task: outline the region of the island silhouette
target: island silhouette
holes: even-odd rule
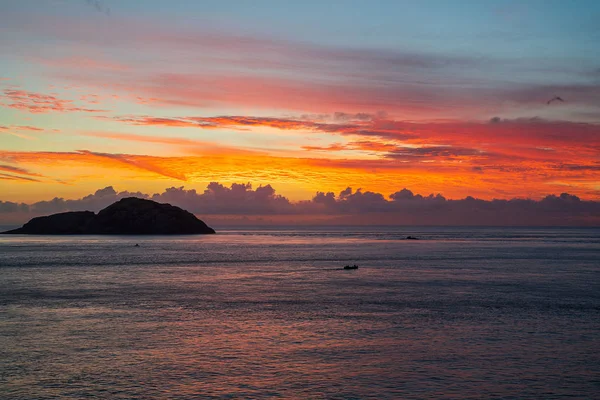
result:
[[[33,218],[22,227],[1,233],[8,234],[28,234],[61,235],[75,234],[86,235],[90,234],[97,235],[163,235],[186,234],[215,234],[214,230],[191,213],[178,207],[172,205],[134,197],[128,197],[120,200],[103,209],[96,214],[90,211],[65,212]]]

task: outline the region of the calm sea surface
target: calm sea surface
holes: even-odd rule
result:
[[[0,399],[259,398],[305,399],[530,398],[600,398],[600,229],[399,228],[328,228],[221,230],[218,235],[164,237],[0,236]],[[360,269],[346,272],[341,266],[357,263]],[[423,240],[402,240],[410,234]]]

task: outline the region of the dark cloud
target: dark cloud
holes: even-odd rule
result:
[[[28,206],[29,213],[38,215],[42,215],[60,212],[73,211],[84,211],[86,210],[97,211],[117,201],[122,198],[135,196],[134,197],[148,198],[149,196],[140,192],[130,192],[126,191],[120,192],[115,191],[113,187],[111,186],[98,190],[93,194],[88,195],[80,199],[74,200],[66,200],[62,198],[55,197],[54,199],[47,201],[42,201],[34,203]]]
[[[390,197],[393,201],[397,201],[416,200],[420,201],[423,200],[433,200],[444,201],[446,200],[440,193],[435,196],[431,193],[428,197],[424,197],[419,194],[415,195],[411,190],[405,188],[401,190],[390,195]]]
[[[463,156],[475,156],[485,154],[481,151],[476,149],[451,146],[428,146],[424,147],[398,147],[394,150],[387,153],[384,157],[398,159],[423,158],[435,158],[442,157],[446,159],[451,159]]]
[[[554,122],[552,121],[546,120],[537,116],[531,117],[507,119],[508,118],[501,118],[497,116],[490,118],[489,123],[493,124],[502,123],[525,124],[529,123],[550,124]]]
[[[136,196],[179,206],[207,219],[230,215],[245,216],[294,216],[309,220],[311,216],[327,216],[326,223],[343,224],[352,224],[477,225],[513,225],[550,226],[579,225],[600,226],[600,201],[585,201],[576,196],[565,193],[558,195],[550,195],[538,201],[529,199],[483,200],[469,197],[457,200],[447,199],[440,194],[421,195],[404,188],[386,197],[379,193],[359,189],[355,191],[349,187],[337,194],[330,192],[317,192],[311,200],[292,202],[284,196],[278,195],[272,185],[260,186],[253,190],[252,184],[233,184],[228,187],[212,181],[202,193],[182,187],[167,188],[164,192],[149,195],[138,192],[118,192],[112,187],[107,187],[80,199],[68,200],[60,198],[29,204],[0,201],[0,222],[24,222],[31,217],[59,212],[88,210],[97,211],[124,197]]]
[[[554,167],[559,170],[580,171],[600,171],[600,162],[598,162],[594,164],[596,165],[587,165],[565,164],[561,164]]]
[[[380,111],[376,113],[355,113],[335,112],[333,115],[333,119],[336,121],[345,121],[343,122],[352,121],[369,121],[386,119],[389,115],[384,111]]]
[[[301,202],[296,204],[295,211],[301,213],[361,214],[367,212],[385,212],[389,211],[389,203],[382,194],[368,191],[364,192],[359,188],[355,191],[349,187],[339,193],[337,198],[333,192],[319,192],[314,196],[312,200]]]
[[[547,100],[559,94],[564,99],[571,103],[597,105],[600,100],[600,84],[594,83],[583,84],[543,85],[525,85],[504,91],[504,95],[514,101],[523,104],[545,104]]]
[[[159,202],[165,202],[178,205],[187,209],[205,214],[242,214],[246,215],[259,214],[285,214],[294,213],[294,207],[287,198],[276,194],[274,189],[270,185],[262,186],[252,189],[252,184],[232,184],[229,188],[217,182],[211,182],[203,193],[197,193],[195,189],[187,190],[183,187],[166,189],[162,194],[153,194],[152,199]]]
[[[0,214],[9,213],[28,213],[30,209],[28,205],[23,203],[19,203],[9,202],[0,201]]]
[[[86,0],[86,4],[92,7],[97,11],[104,14],[108,16],[110,16],[111,12],[110,8],[103,2],[99,0]]]

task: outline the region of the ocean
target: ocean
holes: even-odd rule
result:
[[[285,227],[221,229],[213,236],[0,236],[0,398],[5,399],[169,399],[429,399],[509,399],[600,398],[600,229],[546,228]],[[347,264],[358,264],[358,270],[343,270]],[[421,240],[404,240],[409,234]]]

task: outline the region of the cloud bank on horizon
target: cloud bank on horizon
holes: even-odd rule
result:
[[[480,2],[435,0],[421,4],[404,1],[353,2],[342,7],[337,2],[217,1],[197,2],[189,0],[129,2],[97,1],[26,0],[0,3],[0,196],[13,204],[34,204],[47,198],[47,194],[74,198],[118,182],[136,192],[147,193],[182,185],[198,190],[214,181],[227,185],[249,181],[278,187],[295,209],[316,192],[341,192],[349,185],[363,188],[362,193],[393,193],[404,185],[419,193],[443,193],[450,198],[531,198],[543,203],[548,193],[569,193],[584,202],[600,200],[600,53],[596,52],[599,34],[600,3],[591,0],[572,3],[531,0],[514,4],[501,1]],[[384,198],[385,203],[371,202],[372,212],[396,203]]]
[[[0,223],[8,224],[23,223],[32,217],[70,211],[98,211],[125,197],[138,197],[178,206],[216,223],[227,224],[265,224],[298,223],[302,224],[385,225],[395,224],[414,225],[437,225],[560,226],[597,226],[600,222],[600,201],[583,201],[578,197],[565,193],[547,196],[539,201],[527,199],[495,200],[489,201],[469,197],[457,200],[447,199],[440,194],[423,196],[405,188],[395,192],[386,197],[380,193],[348,188],[336,194],[332,192],[318,192],[309,200],[294,202],[276,192],[272,185],[260,186],[253,189],[251,184],[233,184],[228,187],[217,182],[211,182],[202,193],[182,187],[172,187],[151,195],[139,192],[122,191],[118,192],[110,186],[78,199],[70,200],[57,197],[53,199],[30,204],[0,201]]]

